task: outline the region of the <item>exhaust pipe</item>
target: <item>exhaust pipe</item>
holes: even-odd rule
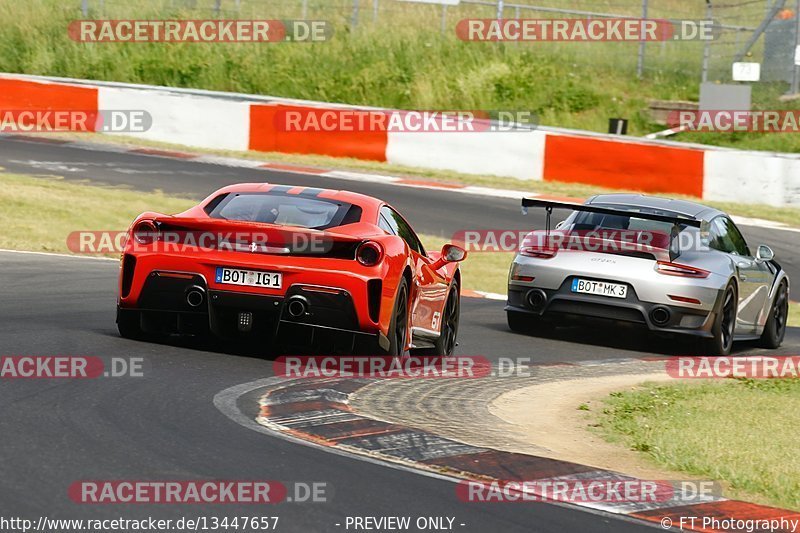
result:
[[[290,298],[287,303],[287,312],[291,318],[298,319],[306,315],[309,308],[308,300],[304,297],[299,295],[295,295]]]
[[[655,307],[650,313],[650,318],[653,323],[658,326],[664,326],[670,322],[671,316],[671,312],[668,308],[664,307]]]
[[[201,306],[205,301],[205,290],[201,287],[197,286],[193,286],[186,290],[186,301],[189,306],[193,308],[197,308]]]
[[[533,289],[527,293],[526,299],[529,306],[534,310],[538,311],[544,308],[548,298],[546,293],[540,289]]]

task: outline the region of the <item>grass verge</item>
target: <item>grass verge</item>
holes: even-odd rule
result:
[[[800,405],[800,380],[726,380],[722,382],[664,384],[646,384],[631,391],[613,393],[605,400],[605,408],[598,421],[600,430],[608,440],[619,443],[646,454],[660,466],[694,475],[722,481],[726,485],[725,496],[752,499],[753,495],[762,502],[800,511],[800,457],[794,452],[797,439],[795,418]]]
[[[6,249],[45,252],[68,253],[67,238],[72,231],[124,231],[138,214],[145,211],[177,213],[195,205],[196,201],[166,195],[159,191],[146,193],[122,188],[105,187],[65,181],[58,178],[46,178],[0,173],[0,204],[5,206],[0,213],[0,224],[7,230],[0,233],[0,248]],[[465,289],[505,294],[509,266],[515,254],[508,252],[482,252],[471,254],[462,265],[463,283]],[[448,241],[443,237],[423,234],[421,237],[427,249],[437,250]],[[791,306],[790,325],[800,326],[800,304]]]
[[[0,176],[0,203],[4,206],[0,213],[0,224],[5,228],[0,234],[0,248],[41,252],[68,252],[67,237],[72,231],[93,231],[97,230],[124,231],[138,214],[150,209],[175,214],[197,204],[191,200],[169,197],[160,192],[144,193],[118,188],[91,186],[57,179],[41,178],[3,173]]]

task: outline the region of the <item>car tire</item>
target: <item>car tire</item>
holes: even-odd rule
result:
[[[388,333],[389,347],[386,354],[396,357],[403,358],[406,354],[405,347],[407,343],[409,306],[408,304],[409,296],[408,284],[406,278],[402,277],[398,288]]]
[[[120,335],[124,338],[128,339],[139,340],[143,338],[144,334],[141,328],[140,319],[141,321],[140,312],[131,310],[117,309],[117,325]]]
[[[712,329],[713,338],[706,340],[705,346],[707,353],[704,355],[715,356],[725,356],[731,353],[735,331],[736,319],[738,304],[738,296],[735,284],[731,282],[725,289]]]
[[[770,349],[776,349],[782,344],[786,331],[789,307],[788,286],[786,282],[782,281],[776,292],[759,344],[762,347]]]
[[[412,355],[420,356],[448,357],[453,355],[457,342],[460,313],[460,294],[458,285],[454,282],[450,289],[443,313],[440,335],[434,344],[433,348],[420,349],[412,350]]]

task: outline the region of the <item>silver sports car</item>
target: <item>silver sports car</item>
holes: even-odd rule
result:
[[[596,195],[583,205],[523,198],[523,213],[532,207],[543,208],[547,214],[547,229],[532,232],[525,238],[510,269],[506,311],[509,327],[515,331],[536,331],[537,327],[558,317],[580,316],[643,324],[652,331],[693,335],[703,340],[705,353],[697,355],[727,355],[737,340],[759,340],[765,348],[778,348],[786,332],[790,282],[768,246],[762,245],[753,252],[730,217],[721,211],[691,202],[631,194]],[[550,218],[554,209],[572,211],[566,219],[550,230]]]

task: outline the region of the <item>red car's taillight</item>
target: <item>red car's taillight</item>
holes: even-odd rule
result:
[[[663,261],[658,261],[655,268],[658,273],[662,274],[682,277],[701,278],[707,278],[710,274],[710,272],[702,269],[685,265]]]
[[[522,247],[520,250],[520,254],[524,256],[537,258],[544,259],[549,259],[555,257],[558,251],[558,248],[530,247]]]
[[[159,235],[159,231],[153,222],[149,220],[144,220],[137,222],[132,231],[132,234],[137,243],[144,245],[151,244],[157,240]]]
[[[372,241],[367,241],[359,245],[356,251],[356,259],[361,265],[368,266],[376,266],[383,258],[384,253],[382,247],[379,243]]]

